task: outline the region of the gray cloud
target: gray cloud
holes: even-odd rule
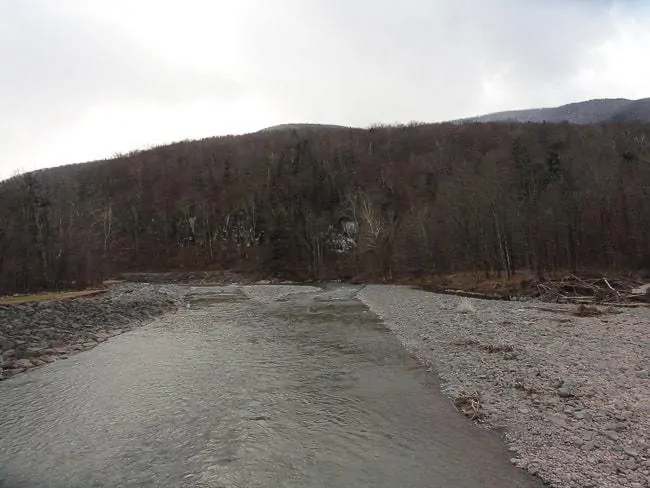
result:
[[[224,75],[218,76],[176,70],[161,59],[137,45],[130,44],[117,33],[98,25],[85,24],[60,14],[47,3],[38,3],[41,8],[36,8],[33,1],[11,3],[10,16],[4,15],[4,25],[0,25],[0,56],[3,68],[0,78],[0,105],[17,119],[40,119],[44,125],[63,118],[97,101],[119,102],[125,99],[163,103],[177,103],[214,93],[224,96],[236,94],[237,86]]]
[[[571,85],[571,77],[580,67],[586,52],[611,32],[607,9],[595,9],[592,2],[522,2],[513,0],[433,2],[419,0],[360,2],[337,0],[319,0],[310,2],[292,2],[288,8],[262,19],[252,27],[258,32],[266,25],[283,25],[282,29],[267,38],[262,47],[251,40],[246,55],[261,57],[256,75],[264,81],[270,95],[286,100],[313,118],[336,111],[340,119],[363,123],[372,121],[439,120],[477,113],[489,105],[481,86],[486,78],[503,70],[512,96],[507,105],[517,107],[535,103],[558,103],[580,96]],[[287,25],[288,14],[292,22]]]

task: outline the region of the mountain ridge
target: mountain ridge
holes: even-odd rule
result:
[[[624,122],[650,122],[650,98],[644,98],[635,100],[623,98],[605,98],[603,99],[593,99],[551,107],[501,111],[451,121],[458,124],[500,122],[529,123],[539,123],[543,122],[554,123],[561,123],[566,122],[576,124],[611,123]]]
[[[308,123],[285,123],[264,128],[258,131],[260,133],[264,133],[281,131],[296,130],[304,131],[307,130],[338,129],[346,129],[351,128],[345,126],[334,124]]]
[[[443,124],[500,123],[561,123],[582,124],[650,122],[650,97],[638,99],[614,98],[600,98],[568,103],[560,106],[510,110],[500,111],[458,119],[442,121]],[[286,131],[298,131],[302,132],[335,129],[353,129],[361,127],[352,127],[334,124],[308,123],[284,123],[260,129],[257,133],[264,133]]]

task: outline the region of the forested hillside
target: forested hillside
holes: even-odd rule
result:
[[[537,271],[590,268],[626,270],[650,267],[650,124],[591,125],[513,124],[445,124],[363,129],[328,128],[300,133],[288,130],[183,142],[125,155],[115,159],[68,166],[17,176],[0,184],[0,293],[89,284],[121,271],[228,268],[293,278],[386,280],[462,270],[507,273],[522,266]]]

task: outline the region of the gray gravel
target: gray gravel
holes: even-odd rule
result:
[[[646,308],[620,309],[595,317],[576,317],[571,314],[575,307],[543,304],[472,300],[414,290],[407,287],[372,285],[360,290],[359,298],[386,323],[408,349],[442,378],[444,392],[454,400],[460,398],[479,399],[481,408],[471,408],[470,401],[461,402],[460,408],[488,428],[502,429],[512,452],[514,464],[535,474],[553,487],[650,488],[650,344],[649,337],[650,311]]]
[[[432,294],[402,286],[366,286],[357,296],[388,325],[406,347],[443,380],[443,390],[453,400],[464,398],[458,408],[488,428],[503,429],[513,455],[512,462],[556,487],[650,487],[650,346],[648,330],[650,311],[646,308],[622,309],[596,317],[575,317],[570,313],[574,307],[532,303],[483,301]],[[89,348],[111,337],[146,323],[160,314],[183,307],[189,287],[135,283],[116,285],[105,294],[97,297],[6,306],[0,306],[0,380]],[[276,301],[313,290],[308,287],[274,287],[272,298],[257,287],[243,287],[244,294],[258,301]]]
[[[0,381],[31,368],[65,358],[72,354],[92,348],[111,337],[139,326],[168,311],[176,309],[182,305],[182,297],[187,289],[173,285],[154,285],[145,284],[122,284],[111,287],[107,293],[93,297],[0,306]]]

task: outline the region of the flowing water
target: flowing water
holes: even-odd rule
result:
[[[191,288],[192,308],[165,317],[145,327],[117,337],[93,349],[0,383],[0,487],[24,488],[159,487],[342,487],[439,488],[474,487],[528,487],[540,484],[509,464],[508,453],[498,438],[460,417],[438,388],[434,375],[424,372],[380,322],[355,297],[356,287],[334,287],[323,291],[304,287],[297,292],[281,287],[214,287]]]

